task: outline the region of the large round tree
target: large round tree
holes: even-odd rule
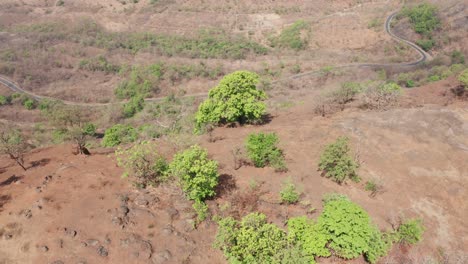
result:
[[[265,113],[266,106],[263,100],[267,98],[265,92],[257,89],[257,85],[259,81],[259,76],[254,73],[246,71],[237,71],[224,77],[217,86],[210,90],[208,97],[199,107],[196,117],[196,127],[198,131],[206,124],[212,124],[217,125],[235,122],[244,123],[248,123],[260,120]]]

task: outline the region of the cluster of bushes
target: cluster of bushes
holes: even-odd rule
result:
[[[271,45],[274,47],[286,48],[296,50],[302,50],[306,48],[308,43],[307,36],[303,36],[303,32],[309,28],[309,24],[303,20],[299,20],[282,30],[279,36],[275,37],[271,39]]]
[[[251,133],[248,137],[246,143],[246,148],[248,156],[255,166],[256,167],[264,167],[268,165],[273,167],[277,171],[286,171],[287,169],[284,159],[282,151],[278,146],[279,141],[278,136],[274,133]]]
[[[196,122],[196,132],[201,132],[206,125],[217,125],[237,122],[241,124],[257,122],[261,120],[265,113],[266,109],[266,105],[262,101],[266,99],[266,95],[264,91],[258,90],[256,86],[260,80],[257,74],[246,71],[238,71],[231,74],[227,75],[220,81],[219,85],[209,91],[208,99],[203,102],[199,107],[198,111],[195,118]]]
[[[127,80],[119,84],[119,85],[115,90],[115,94],[119,99],[130,98],[138,94],[146,97],[150,95],[150,93],[158,93],[161,82],[165,81],[169,81],[173,84],[180,81],[187,80],[198,77],[214,79],[223,74],[221,66],[219,66],[212,68],[203,63],[188,65],[181,65],[160,63],[156,63],[148,66],[135,67],[129,68],[122,68],[121,73],[127,76]]]
[[[6,96],[0,95],[0,106],[8,105],[13,104],[20,104],[26,108],[27,110],[31,110],[35,109],[38,105],[38,102],[34,99],[25,94],[14,93],[14,94]]]
[[[117,65],[115,65],[109,62],[108,61],[104,56],[101,55],[94,58],[88,59],[84,59],[80,61],[79,66],[80,69],[91,71],[93,72],[98,71],[108,73],[117,73],[120,71],[121,67]]]
[[[149,184],[159,184],[173,177],[178,180],[187,198],[194,201],[193,208],[197,213],[199,222],[206,218],[208,210],[205,200],[212,197],[216,194],[215,189],[219,182],[218,164],[216,161],[209,159],[207,151],[197,145],[195,145],[186,150],[180,152],[175,155],[172,162],[168,163],[162,155],[158,151],[154,143],[145,141],[134,145],[128,149],[119,148],[116,153],[118,165],[125,169],[124,176],[132,176],[135,180],[135,184],[141,188]]]
[[[426,84],[426,83],[445,79],[451,76],[458,74],[466,68],[465,65],[456,63],[449,66],[442,65],[433,67],[428,70],[418,70],[410,72],[405,72],[400,74],[393,78],[399,85],[404,86],[410,88],[420,86]]]
[[[265,215],[258,213],[252,213],[237,221],[230,216],[219,221],[219,227],[214,246],[222,250],[230,263],[315,263],[315,257],[329,257],[333,254],[344,259],[354,259],[362,255],[371,263],[376,263],[379,259],[387,254],[394,242],[413,244],[419,242],[422,238],[424,228],[419,220],[410,220],[403,223],[395,230],[387,232],[380,231],[372,222],[367,212],[344,196],[338,195],[333,195],[324,199],[324,208],[322,213],[315,221],[304,216],[289,219],[287,223],[287,232],[272,224],[268,223]]]
[[[418,40],[417,44],[427,51],[431,49],[436,43],[432,36],[433,31],[437,29],[441,26],[441,22],[437,15],[437,8],[429,3],[424,3],[411,8],[407,7],[403,8],[401,15],[409,18],[415,32],[421,35],[422,39]]]

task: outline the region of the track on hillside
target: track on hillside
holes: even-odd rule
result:
[[[400,63],[383,63],[385,64],[373,63],[349,64],[333,67],[334,69],[357,68],[374,68],[397,67],[412,67],[420,64],[432,59],[432,57],[419,46],[412,42],[396,35],[391,30],[391,23],[398,13],[398,11],[388,16],[385,22],[385,30],[394,40],[405,43],[414,49],[420,56],[418,60],[410,62]],[[23,93],[28,95],[38,101],[46,99],[60,101],[66,105],[99,107],[100,106],[108,106],[117,103],[89,103],[75,102],[39,95],[23,89],[23,88],[14,82],[4,77],[0,76],[0,83],[17,93]],[[320,74],[324,71],[321,70],[315,70],[289,76],[272,82],[273,84],[292,79],[299,79],[306,76],[312,76]],[[204,93],[192,94],[181,96],[184,97],[205,97],[209,94],[206,92]],[[157,97],[155,98],[146,98],[145,101],[154,102],[165,100],[165,97]],[[117,102],[118,105],[125,102]]]

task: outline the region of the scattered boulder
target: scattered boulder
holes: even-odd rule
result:
[[[97,249],[97,252],[100,256],[105,257],[109,256],[108,255],[108,251],[105,247],[101,246]]]
[[[163,251],[158,253],[153,256],[152,260],[153,264],[160,264],[168,262],[172,257],[172,255],[170,251],[169,250],[165,250]]]
[[[45,252],[44,253],[49,251],[49,248],[45,245],[41,246],[39,246],[38,248],[41,252]]]

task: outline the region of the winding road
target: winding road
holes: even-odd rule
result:
[[[382,68],[389,67],[410,67],[421,64],[432,59],[430,55],[417,45],[410,41],[398,36],[391,31],[391,24],[393,20],[398,13],[398,11],[388,16],[385,22],[385,30],[394,40],[405,43],[414,49],[420,56],[418,60],[410,62],[400,63],[389,63],[385,64],[373,63],[349,64],[334,67],[334,69],[355,68],[366,68],[378,67]],[[0,76],[0,83],[17,93],[23,93],[28,95],[32,98],[39,101],[44,99],[57,100],[67,105],[82,106],[90,106],[94,107],[101,106],[108,106],[116,103],[89,103],[75,102],[39,95],[23,89],[16,83],[4,77]],[[323,70],[315,70],[289,76],[285,78],[277,80],[271,83],[279,83],[283,81],[321,74]],[[206,97],[208,92],[195,94],[185,95],[182,97]],[[146,98],[145,101],[155,102],[164,100],[166,97],[158,97],[154,98]],[[125,102],[117,102],[121,104]]]

